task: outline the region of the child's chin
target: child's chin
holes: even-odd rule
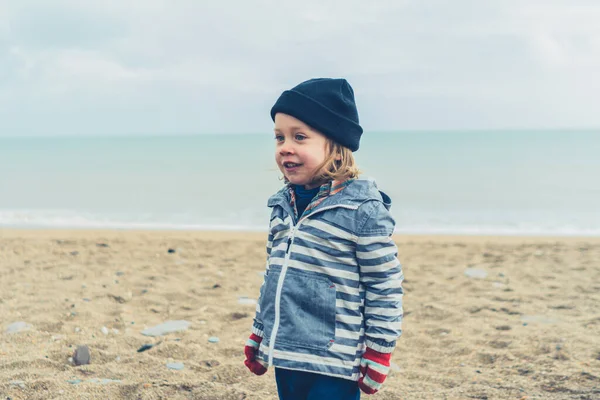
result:
[[[308,184],[308,183],[306,180],[302,179],[294,179],[294,177],[290,178],[292,179],[288,178],[288,180],[289,182],[295,185],[302,186],[304,186]]]

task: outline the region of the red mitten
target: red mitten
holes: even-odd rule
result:
[[[262,338],[252,333],[246,344],[244,351],[246,358],[244,363],[249,370],[253,373],[260,376],[267,372],[267,368],[257,359],[257,355],[259,346],[262,340]]]
[[[388,374],[390,365],[391,353],[380,353],[368,347],[361,360],[361,364],[360,368],[362,376],[359,379],[358,383],[361,390],[367,394],[374,394],[380,389]]]

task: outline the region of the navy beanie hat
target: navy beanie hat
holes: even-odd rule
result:
[[[359,124],[359,119],[354,97],[354,92],[351,86],[345,79],[323,78],[315,78],[301,83],[290,90],[284,91],[271,109],[271,118],[275,121],[275,115],[280,112],[290,115],[300,120],[336,142],[354,151],[358,150],[360,138],[363,132],[362,128]]]

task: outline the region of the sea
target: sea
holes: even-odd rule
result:
[[[0,137],[0,228],[43,229],[102,229],[267,231],[269,212],[267,198],[283,186],[283,182],[274,160],[275,141],[271,133],[146,136],[78,136]],[[431,131],[365,132],[355,157],[364,177],[375,179],[379,188],[392,198],[391,212],[395,219],[397,233],[416,234],[560,236],[600,236],[600,130],[496,130],[492,131]]]

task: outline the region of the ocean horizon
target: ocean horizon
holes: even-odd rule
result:
[[[273,134],[215,134],[147,136],[76,136],[0,137],[0,228],[49,229],[131,229],[267,231],[269,211],[265,201],[283,185],[274,160]],[[397,233],[412,234],[563,236],[600,236],[600,130],[495,131],[433,131],[365,133],[355,157],[364,177],[374,178],[379,188],[391,197]]]

